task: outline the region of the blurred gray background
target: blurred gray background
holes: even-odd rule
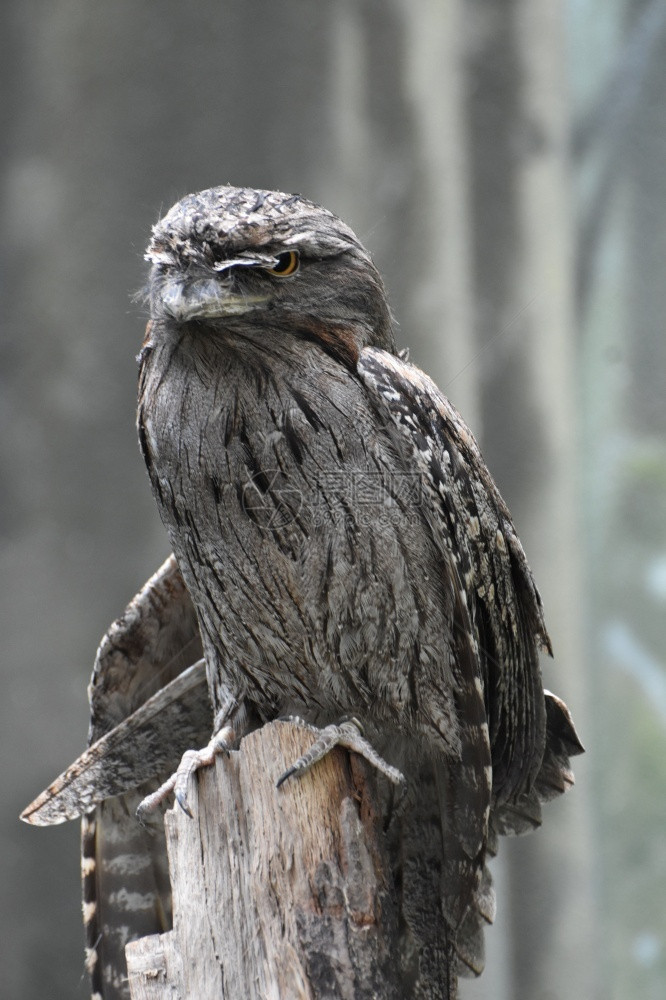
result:
[[[77,824],[43,830],[20,825],[17,813],[84,748],[87,727],[86,686],[98,639],[168,550],[135,442],[136,362],[145,316],[130,298],[144,280],[143,248],[159,213],[186,192],[226,182],[301,192],[342,214],[369,247],[386,278],[403,345],[432,374],[472,425],[513,513],[544,598],[557,659],[545,665],[546,683],[567,699],[589,753],[576,762],[577,788],[564,800],[550,804],[542,832],[504,845],[496,867],[500,916],[487,935],[488,967],[479,983],[463,983],[462,1000],[655,1000],[666,995],[666,500],[666,280],[666,3],[659,0],[332,0],[118,1],[90,6],[70,0],[5,0],[0,15],[2,226],[0,563],[2,574],[0,725],[2,795],[0,944],[3,998],[83,998]]]

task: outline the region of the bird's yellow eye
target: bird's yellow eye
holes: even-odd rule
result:
[[[299,267],[299,255],[297,251],[287,251],[277,255],[275,266],[266,268],[269,274],[281,277],[286,277],[295,273]]]

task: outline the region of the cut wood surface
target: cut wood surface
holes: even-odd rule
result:
[[[192,820],[176,807],[165,815],[174,908],[173,931],[132,942],[126,949],[132,1000],[175,1000],[179,998],[242,1000],[291,1000],[329,998],[398,1000],[397,923],[380,826],[366,764],[347,752],[335,750],[301,777],[290,779],[277,790],[276,779],[312,743],[312,734],[290,723],[275,722],[245,737],[238,751],[218,758],[214,767],[202,769],[190,793]]]

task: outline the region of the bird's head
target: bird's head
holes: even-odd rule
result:
[[[345,354],[351,361],[366,344],[393,350],[393,327],[382,280],[369,255],[351,229],[334,214],[298,195],[224,186],[185,196],[155,225],[145,258],[152,263],[148,292],[152,319],[169,326],[198,323],[242,332],[243,324],[279,331],[282,327],[333,350],[342,340]]]

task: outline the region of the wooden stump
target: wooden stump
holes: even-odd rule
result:
[[[191,789],[193,820],[176,807],[165,818],[173,896],[173,931],[132,942],[126,949],[132,1000],[213,1000],[319,1000],[325,998],[351,1000],[399,1000],[396,910],[380,827],[365,763],[343,751],[336,750],[304,775],[276,788],[277,777],[312,743],[312,735],[290,723],[275,722],[245,737],[239,751],[218,759],[215,766],[199,772],[197,793]]]

